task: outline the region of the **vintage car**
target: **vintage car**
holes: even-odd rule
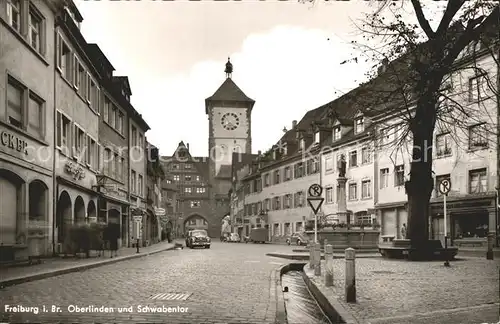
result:
[[[299,232],[294,232],[286,241],[288,245],[295,243],[297,246],[306,245],[309,243],[309,239],[305,233]]]
[[[192,249],[195,247],[199,247],[210,248],[211,242],[211,240],[207,233],[207,231],[202,229],[198,229],[200,230],[193,230],[188,232],[187,243],[186,241],[186,246]]]
[[[227,237],[225,241],[228,242],[239,242],[241,241],[240,238],[239,234],[235,233],[230,233],[228,237]]]
[[[186,247],[189,247],[189,241],[190,233],[193,231],[188,231],[186,235],[185,242]]]

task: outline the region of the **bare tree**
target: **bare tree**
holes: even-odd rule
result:
[[[361,59],[383,61],[376,71],[378,75],[352,92],[351,96],[358,106],[366,111],[373,110],[379,114],[396,116],[403,120],[402,127],[388,126],[396,134],[391,142],[396,151],[408,146],[408,141],[413,142],[410,146],[411,166],[409,179],[405,184],[408,200],[408,229],[407,236],[414,248],[425,248],[428,237],[428,215],[430,198],[434,187],[432,173],[433,140],[436,127],[454,134],[453,141],[460,145],[470,145],[468,127],[472,121],[485,122],[496,127],[485,126],[481,135],[497,144],[498,127],[497,114],[487,107],[492,102],[499,104],[498,60],[499,50],[500,10],[498,4],[490,1],[449,0],[441,13],[433,13],[430,18],[426,17],[423,1],[415,0],[397,1],[377,1],[378,7],[366,17],[358,28],[362,31],[365,44],[353,43],[364,48],[364,57],[357,57],[351,60],[357,62]],[[467,72],[478,77],[478,93],[486,94],[486,100],[469,91],[471,81],[467,78],[466,91],[459,75]],[[413,17],[417,23],[412,23],[404,14],[405,4],[411,4]],[[487,55],[496,66],[494,74],[482,62]],[[440,14],[440,20],[435,29],[431,27],[431,19]],[[377,134],[379,143],[386,134]],[[477,145],[488,145],[478,140]],[[379,45],[369,46],[376,40]]]

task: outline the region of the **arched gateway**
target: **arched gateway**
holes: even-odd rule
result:
[[[186,233],[190,230],[199,229],[204,229],[208,231],[208,223],[207,219],[203,216],[199,214],[193,214],[189,216],[188,216],[184,222],[184,233]]]

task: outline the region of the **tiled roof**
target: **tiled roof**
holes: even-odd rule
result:
[[[259,156],[256,154],[241,153],[233,152],[232,159],[232,163],[231,167],[232,169],[231,173],[231,177],[233,180],[236,176],[238,171],[241,170],[244,166],[252,164],[252,162]]]
[[[296,141],[298,131],[312,136],[313,126],[313,122],[319,122],[324,129],[326,123],[331,127],[331,122],[338,120],[341,125],[350,125],[354,126],[354,116],[359,112],[368,117],[372,117],[394,108],[399,109],[401,108],[402,95],[400,91],[402,81],[406,75],[408,65],[402,63],[404,57],[391,63],[392,71],[386,73],[382,73],[373,79],[361,85],[338,98],[326,104],[307,112],[294,129],[289,130],[285,134],[275,146],[279,146],[279,143],[292,143]],[[365,136],[374,127],[367,127],[363,133],[355,135],[353,129],[343,135],[341,140],[332,143],[332,133],[320,143],[319,147],[337,145],[341,145],[357,138]],[[294,152],[288,151],[286,157],[294,156],[299,148],[297,144]],[[269,161],[268,163],[274,164],[279,161]],[[399,73],[394,73],[395,69]]]
[[[375,128],[374,124],[372,124],[364,128],[363,132],[355,134],[354,132],[354,128],[351,129],[338,140],[333,143],[332,142],[332,138],[331,136],[323,143],[319,146],[327,146],[325,145],[332,146],[336,146],[344,144],[357,139],[362,138],[371,134],[372,135]]]
[[[132,95],[132,93],[129,81],[127,76],[113,76],[112,78],[112,82],[122,89],[123,88],[127,91],[128,95]]]
[[[89,54],[94,62],[98,62],[100,64],[108,71],[114,71],[115,69],[97,44],[93,43],[88,43],[86,48],[89,53]]]
[[[226,79],[214,94],[210,97],[205,99],[208,101],[232,101],[245,102],[254,103],[255,101],[247,96],[245,94],[234,82],[231,78],[226,78]]]

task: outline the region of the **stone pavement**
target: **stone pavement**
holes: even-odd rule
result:
[[[161,323],[176,324],[183,323],[194,324],[229,323],[268,324],[275,323],[277,311],[276,282],[276,270],[287,261],[264,256],[271,247],[275,251],[288,247],[253,244],[232,244],[213,242],[210,249],[191,249],[175,250],[107,265],[80,272],[76,272],[8,287],[0,290],[0,322],[67,323]],[[34,314],[35,309],[25,313],[13,313],[11,309],[5,309],[6,305],[30,307],[38,307],[38,314]],[[95,306],[80,313],[72,312],[72,305],[82,307]],[[142,306],[159,307],[163,312],[142,311]],[[61,312],[53,312],[52,306],[60,308]],[[107,313],[97,307],[108,307]],[[132,312],[124,312],[117,308],[123,308]]]
[[[161,242],[150,246],[140,248],[140,253],[136,253],[136,248],[121,248],[118,252],[118,257],[110,258],[110,251],[105,251],[104,256],[99,257],[95,256],[88,258],[76,258],[72,257],[64,258],[57,258],[43,259],[42,264],[13,266],[5,268],[0,268],[0,288],[3,287],[28,281],[37,280],[57,275],[75,271],[79,271],[116,262],[144,256],[150,254],[161,252],[173,248],[175,242],[170,243],[166,242]]]
[[[310,257],[309,253],[297,252],[290,252],[286,251],[288,252],[272,252],[265,254],[268,256],[286,259],[293,260],[306,260],[308,261]],[[378,253],[359,253],[356,258],[381,258],[381,255]],[[335,253],[333,254],[334,258],[343,258],[345,254],[346,253]],[[321,253],[321,257],[324,261],[324,253]]]
[[[443,266],[443,262],[409,262],[401,260],[371,259],[356,259],[356,281],[357,303],[350,304],[344,301],[345,259],[334,259],[334,287],[324,287],[323,277],[314,277],[314,270],[309,269],[309,265],[305,266],[306,275],[337,311],[348,323],[421,324],[453,324],[462,323],[466,324],[495,323],[499,322],[499,282],[500,270],[498,260],[493,261],[479,258],[466,258],[451,262],[451,267],[447,268]],[[324,271],[324,261],[322,261],[322,271]]]

